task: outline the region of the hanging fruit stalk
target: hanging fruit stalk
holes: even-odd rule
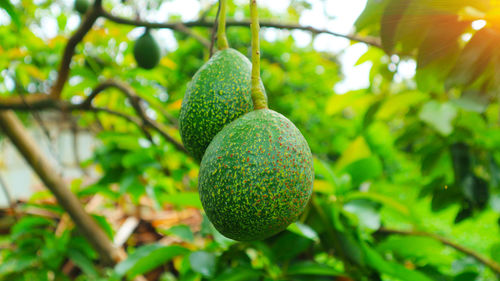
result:
[[[186,91],[181,108],[179,120],[181,137],[184,145],[191,155],[200,161],[213,138],[229,123],[254,109],[251,94],[251,63],[247,58],[235,49],[229,48],[225,32],[226,0],[222,0],[220,9],[217,46],[219,50],[196,72]],[[261,93],[265,96],[263,87],[261,82]]]
[[[290,224],[295,221],[305,208],[311,196],[314,176],[312,155],[306,140],[292,122],[282,115],[268,108],[260,78],[259,29],[256,0],[250,0],[252,39],[252,58],[251,93],[255,109],[232,122],[216,135],[208,147],[200,165],[199,182],[199,194],[204,209],[209,219],[220,233],[232,239],[244,241],[265,239],[282,231]]]
[[[217,33],[217,46],[218,50],[223,50],[229,48],[229,46],[226,34],[226,16],[227,4],[227,0],[219,0],[220,9],[220,13],[218,22]]]
[[[256,0],[250,0],[251,29],[251,35],[252,61],[251,92],[254,105],[255,109],[259,109],[268,108],[267,102],[267,98],[264,94],[260,85],[261,81],[260,76],[260,41],[259,37],[260,27],[258,17],[258,10]]]

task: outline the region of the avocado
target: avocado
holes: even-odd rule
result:
[[[251,96],[251,62],[243,55],[234,49],[228,48],[217,52],[196,72],[192,80],[188,85],[181,107],[179,121],[181,137],[186,148],[195,159],[201,160],[206,149],[213,138],[225,125],[253,109],[253,104]],[[264,88],[261,82],[263,92]]]
[[[156,41],[147,29],[144,34],[136,40],[133,51],[133,53],[136,61],[139,67],[146,69],[151,69],[155,67],[159,63],[161,56],[160,48]]]
[[[90,5],[90,2],[87,0],[76,0],[74,4],[74,8],[77,12],[81,14],[85,14],[87,11]]]
[[[283,230],[291,223],[295,221],[305,208],[311,196],[314,176],[312,155],[306,140],[294,124],[281,114],[268,109],[259,109],[246,114],[231,123],[218,133],[208,147],[201,163],[199,175],[199,194],[204,209],[209,219],[220,233],[229,238],[241,241],[260,240],[271,236]]]

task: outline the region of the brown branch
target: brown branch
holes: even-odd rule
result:
[[[349,39],[349,40],[364,43],[378,48],[382,48],[382,46],[379,38],[373,37],[361,37],[357,35],[349,34],[343,34],[324,29],[320,29],[309,26],[304,26],[292,23],[280,23],[269,21],[261,21],[260,26],[262,27],[295,30],[301,30],[308,31],[315,34],[323,33],[338,37]],[[155,23],[129,19],[124,18],[113,15],[106,11],[102,11],[102,16],[107,19],[120,24],[148,27],[149,28],[159,28],[176,29],[176,26],[181,22],[159,23]],[[214,22],[205,20],[198,21],[183,22],[182,24],[187,27],[205,27],[210,28],[214,26]],[[242,21],[228,20],[226,23],[227,26],[234,26],[249,27],[251,21],[247,20]]]
[[[32,106],[37,105],[43,106],[43,104],[53,104],[54,102],[49,95],[41,93],[37,93],[35,94],[30,94],[23,97],[20,95],[6,97],[2,97],[0,101],[0,109],[11,109],[15,110],[19,107],[24,108],[26,103]]]
[[[97,224],[90,215],[86,213],[82,205],[78,199],[64,183],[63,179],[54,172],[56,169],[40,150],[32,136],[27,131],[21,122],[13,111],[0,111],[0,127],[23,156],[45,185],[54,195],[60,204],[68,213],[79,230],[99,254],[105,264],[112,265],[116,263],[119,259],[117,250],[101,228]]]
[[[132,88],[126,84],[122,82],[114,80],[108,80],[97,85],[88,97],[81,104],[73,104],[69,102],[61,100],[56,100],[47,95],[36,95],[38,98],[29,98],[31,95],[26,96],[26,103],[21,99],[0,99],[0,110],[10,109],[23,111],[44,110],[52,109],[62,111],[80,111],[103,112],[120,117],[138,126],[143,132],[148,139],[152,141],[152,138],[147,128],[150,128],[158,132],[165,140],[173,145],[178,150],[184,153],[188,154],[184,146],[167,132],[164,126],[149,118],[145,113],[140,104],[142,100]],[[139,118],[105,108],[92,106],[92,101],[102,92],[109,88],[115,88],[121,91],[127,97]],[[27,102],[32,99],[34,102]]]
[[[487,266],[493,271],[498,274],[500,274],[500,264],[492,260],[481,254],[476,252],[471,249],[465,247],[436,234],[420,231],[412,231],[389,229],[385,228],[381,228],[378,232],[382,233],[391,234],[405,235],[410,236],[419,236],[428,237],[438,241],[463,253],[472,257],[481,263]]]
[[[70,64],[76,48],[77,44],[82,41],[84,37],[90,30],[94,24],[97,19],[102,13],[101,0],[96,0],[93,7],[88,11],[84,18],[82,22],[76,31],[69,39],[65,47],[62,57],[61,63],[58,70],[58,75],[57,79],[55,83],[52,87],[50,91],[50,96],[55,99],[59,99],[60,96],[65,84],[68,79],[70,70]]]
[[[10,189],[6,182],[0,174],[0,190],[1,188],[3,192],[7,201],[8,207],[13,209],[14,211],[14,203],[15,203],[13,198],[11,195]]]
[[[195,39],[207,48],[210,48],[210,44],[211,44],[207,39],[195,32],[187,27],[182,23],[178,23],[177,28],[176,26],[175,30],[183,33]]]
[[[140,118],[142,122],[139,122],[141,128],[144,132],[148,132],[144,127],[149,127],[155,130],[164,138],[169,142],[174,145],[177,149],[187,154],[187,151],[183,145],[167,133],[164,127],[155,121],[149,118],[145,113],[140,104],[142,100],[135,91],[131,87],[124,83],[119,81],[113,80],[109,80],[102,83],[92,91],[91,95],[82,103],[82,107],[89,106],[94,98],[101,92],[105,89],[111,87],[116,88],[126,95],[137,114]],[[130,121],[132,122],[136,123],[138,122]]]
[[[210,43],[209,50],[209,55],[211,58],[214,52],[214,46],[215,44],[217,31],[218,27],[218,23],[221,9],[221,5],[220,0],[218,2],[218,7],[215,19],[214,20],[213,26],[212,26]]]

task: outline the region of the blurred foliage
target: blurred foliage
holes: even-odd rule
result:
[[[139,275],[160,272],[152,280],[402,280],[429,281],[496,280],[497,275],[482,263],[432,238],[399,234],[390,230],[420,231],[438,234],[500,264],[500,142],[498,93],[500,80],[500,35],[499,4],[492,0],[368,0],[366,8],[355,23],[357,35],[381,37],[382,49],[370,46],[357,63],[371,65],[369,88],[336,94],[333,87],[343,79],[337,54],[316,51],[311,44],[297,44],[289,32],[283,32],[273,40],[262,40],[262,77],[269,96],[270,107],[291,119],[306,137],[315,156],[315,191],[309,207],[298,221],[283,232],[264,241],[241,243],[227,239],[218,233],[204,216],[199,229],[179,223],[167,228],[153,225],[156,235],[176,238],[167,245],[157,242],[142,244],[130,238],[125,247],[129,257],[113,268],[101,268],[97,255],[75,229],[56,231],[58,220],[27,214],[0,239],[0,280],[69,280],[61,269],[68,259],[78,268],[75,280],[131,280]],[[71,188],[84,201],[98,193],[107,199],[101,209],[125,208],[127,201],[139,208],[142,199],[148,198],[157,210],[201,210],[197,192],[198,164],[154,133],[152,143],[134,125],[104,113],[78,113],[80,127],[100,127],[96,137],[100,142],[92,158],[84,162],[100,176],[92,184],[82,185],[77,178]],[[192,37],[174,30],[172,39],[162,37],[171,33],[152,31],[163,45],[164,57],[152,72],[137,68],[132,53],[133,42],[144,30],[101,19],[77,47],[63,98],[75,102],[83,100],[99,82],[108,78],[117,78],[130,84],[147,103],[149,116],[167,127],[168,131],[179,139],[176,120],[187,82],[209,56],[208,50]],[[79,18],[68,1],[0,0],[0,97],[47,92],[57,76],[56,70],[65,45]],[[154,21],[167,1],[126,1],[104,0],[104,8],[114,14]],[[109,89],[94,100],[95,105],[134,115],[133,109],[122,93]],[[262,18],[298,22],[301,12],[312,8],[312,1],[294,1],[283,15],[262,8]],[[227,31],[230,45],[249,56],[250,37],[248,28],[232,27]],[[38,192],[27,205],[45,209],[58,216],[62,214],[61,208],[45,201],[51,194]],[[399,68],[403,63],[416,63],[416,75],[408,79],[400,75]],[[248,16],[246,4],[229,6],[229,18]],[[118,230],[103,216],[95,217],[111,237]],[[216,5],[206,5],[200,15],[211,19],[216,15]],[[56,23],[54,37],[43,28],[48,17]],[[193,27],[193,31],[209,39],[211,30]],[[168,19],[175,20],[180,16],[174,14]]]

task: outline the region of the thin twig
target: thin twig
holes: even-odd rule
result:
[[[61,100],[55,100],[47,95],[38,95],[44,97],[43,99],[38,97],[28,106],[18,99],[15,103],[11,98],[5,103],[3,99],[0,99],[0,110],[5,109],[12,109],[22,111],[55,109],[61,111],[80,111],[101,112],[105,112],[112,115],[118,116],[138,126],[145,134],[149,139],[150,135],[146,127],[150,127],[159,133],[165,140],[173,145],[178,150],[187,154],[187,151],[182,144],[169,134],[163,126],[147,117],[140,105],[141,98],[126,84],[112,80],[109,80],[98,85],[86,99],[81,104],[73,104],[69,102]],[[101,92],[110,87],[115,87],[124,93],[129,99],[140,118],[139,118],[105,108],[92,106],[93,99]]]
[[[195,39],[207,48],[210,48],[211,46],[211,42],[210,42],[204,37],[200,35],[194,31],[184,25],[182,24],[184,23],[179,23],[175,29],[175,30],[183,33],[190,36]]]
[[[219,0],[219,3],[215,19],[212,27],[210,45],[209,51],[210,53],[210,57],[212,57],[214,49],[216,38],[218,26],[218,22],[220,14],[221,8],[221,1]]]
[[[58,74],[57,79],[55,83],[52,87],[50,93],[51,97],[55,99],[59,99],[65,84],[68,79],[70,70],[70,64],[76,48],[77,44],[82,41],[84,37],[90,30],[99,16],[101,15],[102,11],[101,4],[102,0],[96,0],[91,10],[86,13],[85,17],[80,25],[76,31],[69,39],[65,47],[62,57],[61,63],[58,70]]]
[[[428,237],[438,241],[463,253],[472,257],[481,263],[482,263],[498,274],[500,274],[500,264],[492,260],[481,254],[447,239],[447,238],[437,235],[437,234],[420,231],[412,231],[389,229],[385,228],[381,228],[378,232],[382,233],[391,234],[405,235],[410,236],[419,236]]]
[[[382,46],[379,38],[366,36],[365,38],[354,34],[343,34],[324,29],[315,28],[311,26],[304,26],[292,23],[281,23],[269,21],[261,21],[259,26],[267,28],[273,28],[293,30],[302,30],[317,34],[322,33],[355,41],[367,44],[378,48],[382,48]],[[160,28],[175,29],[179,22],[161,23],[157,23],[133,20],[120,17],[113,15],[106,11],[102,11],[102,16],[114,22],[127,25],[140,26],[152,28]],[[214,22],[207,20],[199,20],[184,22],[182,24],[187,27],[206,27],[210,28],[214,26]],[[237,21],[235,20],[227,20],[226,24],[229,28],[231,26],[250,27],[250,20]]]

